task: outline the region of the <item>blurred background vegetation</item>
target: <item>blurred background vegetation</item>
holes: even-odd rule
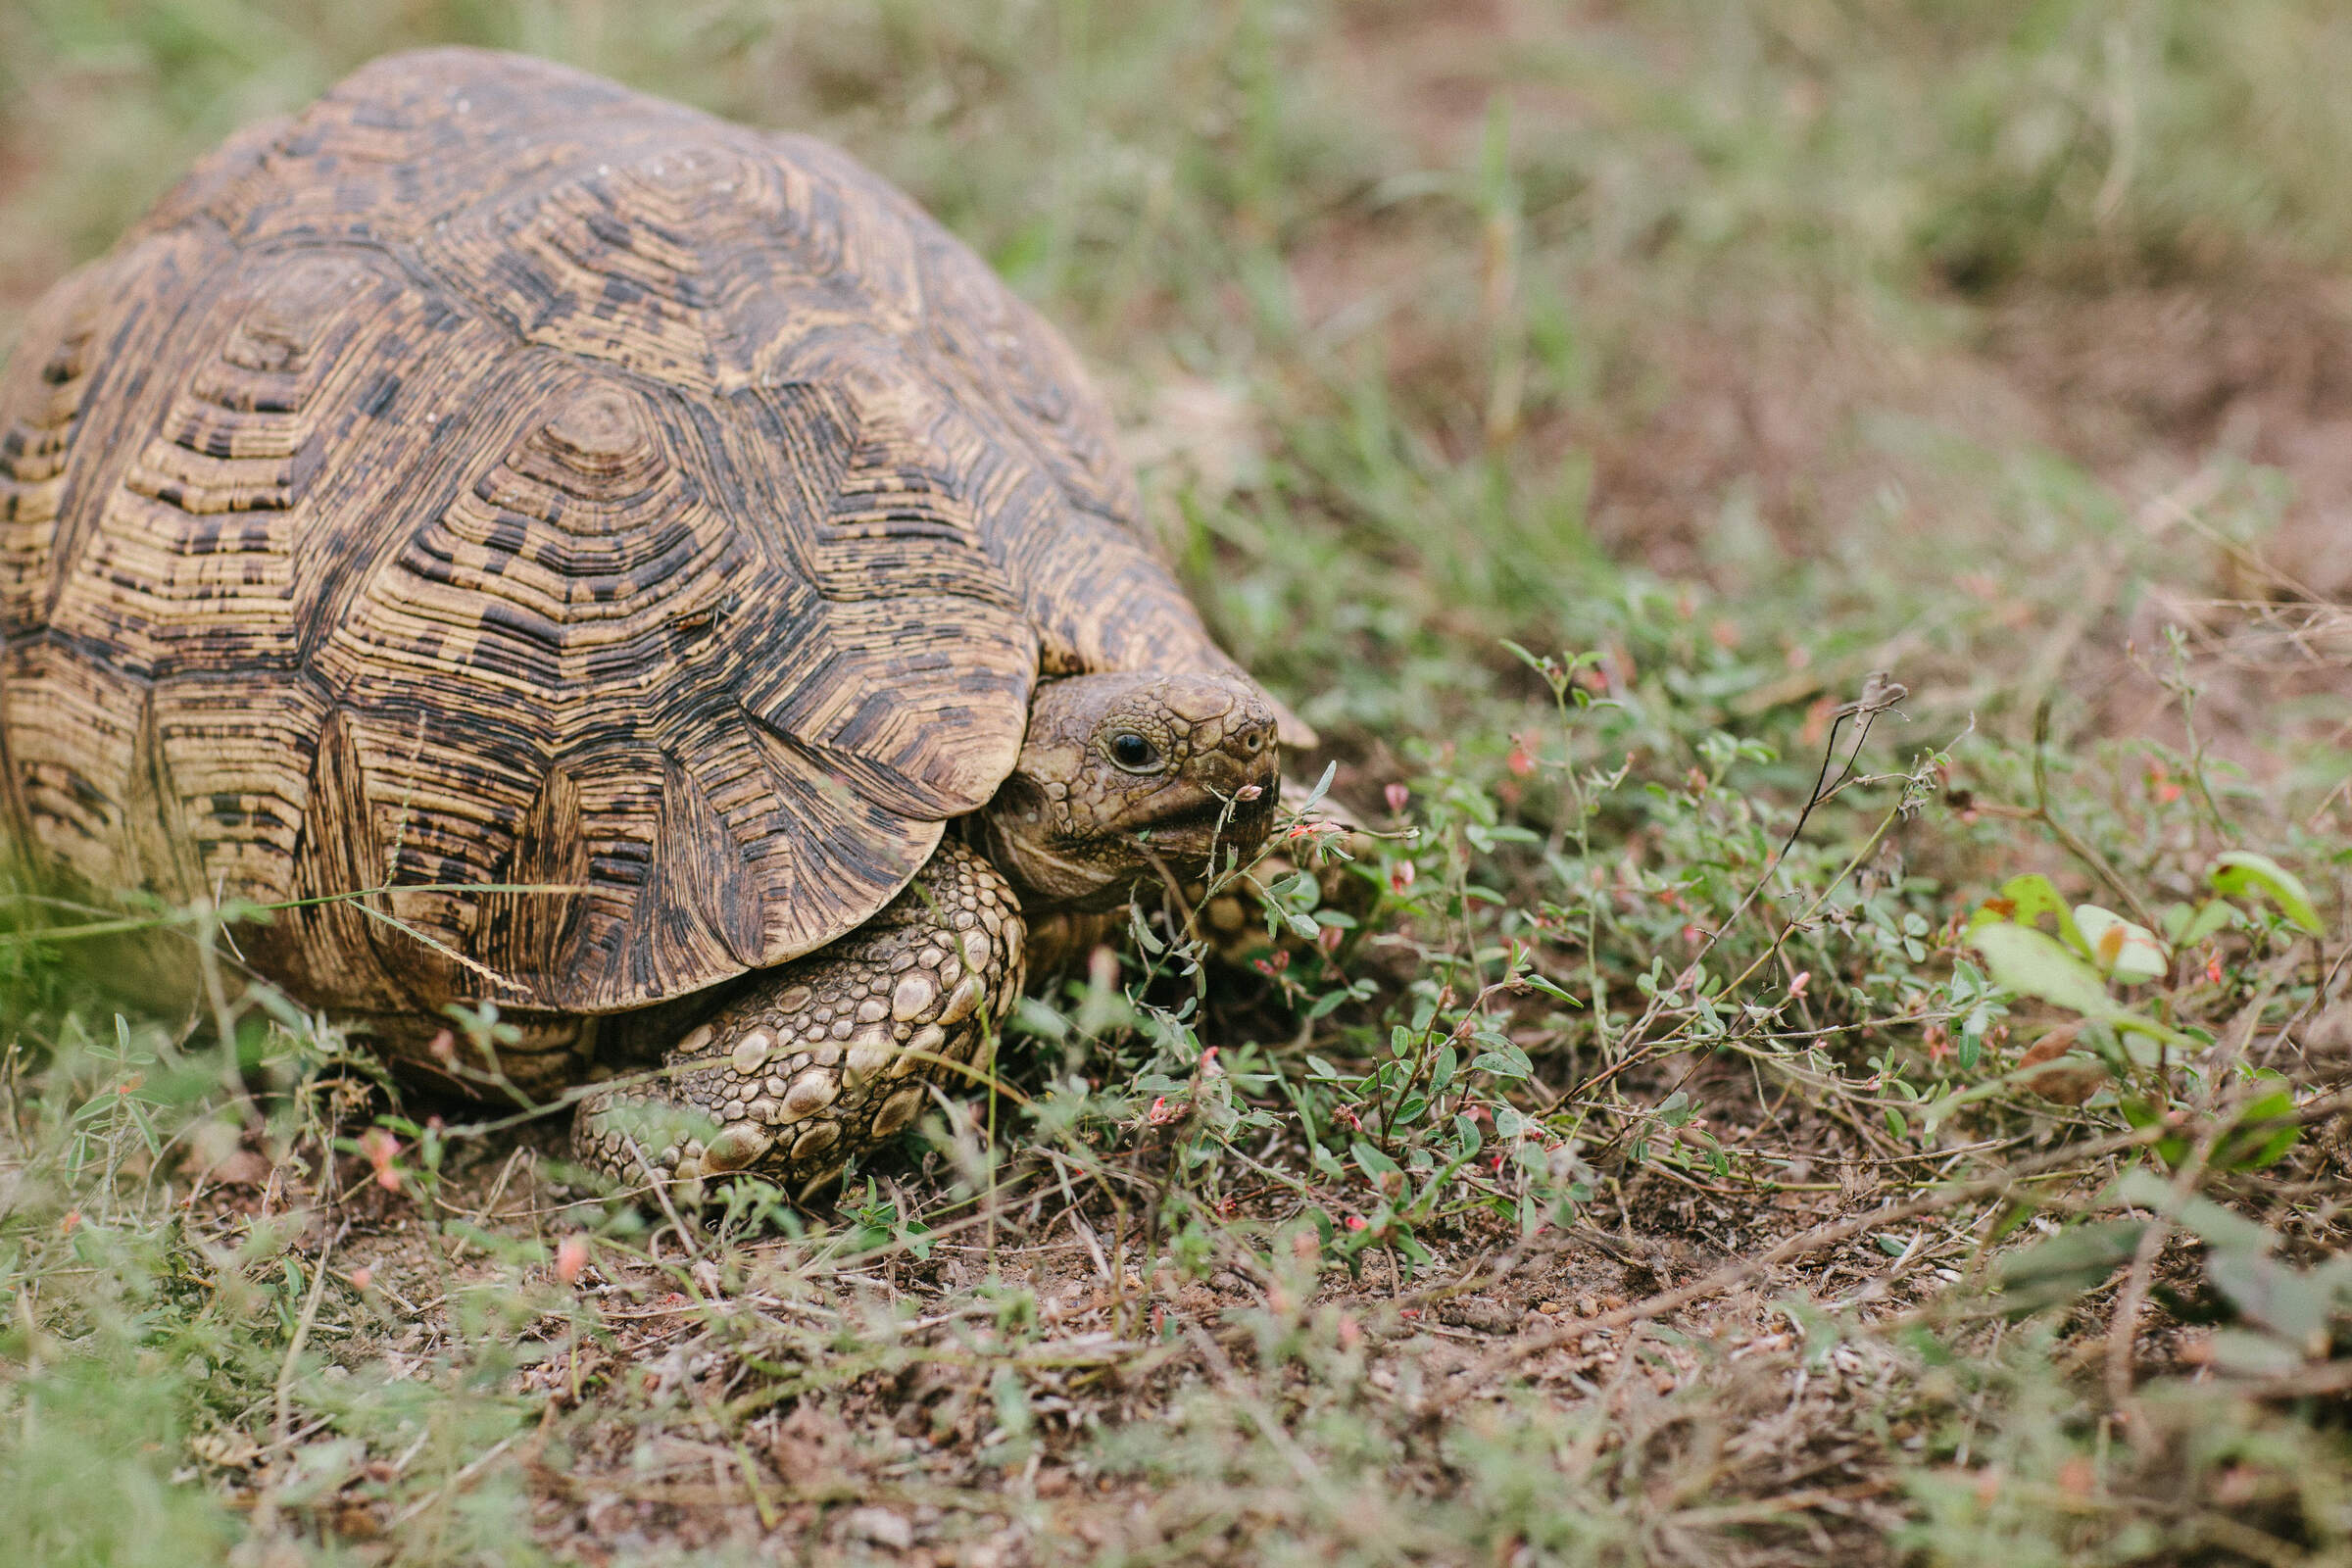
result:
[[[2341,269],[2352,247],[2350,18],[2325,3],[1790,0],[1727,5],[1074,4],[295,5],[17,0],[0,25],[0,326],[68,267],[99,251],[196,155],[237,123],[294,109],[362,59],[425,40],[517,48],[575,63],[744,121],[823,131],[906,186],[1076,336],[1122,405],[1179,548],[1268,568],[1198,577],[1236,650],[1332,719],[1384,733],[1441,723],[1440,684],[1473,681],[1496,635],[1585,642],[1622,565],[1740,594],[1742,638],[1814,634],[1840,594],[1874,610],[1832,630],[1867,644],[1897,622],[1942,653],[2001,606],[1951,606],[1951,584],[1982,560],[2047,564],[2019,583],[2054,606],[2078,588],[2082,539],[2115,521],[2095,480],[2204,461],[2218,444],[2255,464],[2328,468],[2306,510],[2346,501],[2352,465],[2308,452],[2310,426],[2343,417]]]
[[[1811,1096],[1825,1179],[1743,1190],[1742,1212],[1802,1191],[1868,1199],[1863,1167],[1941,1147],[1869,1095],[1966,1083],[1934,1020],[1961,1012],[1947,921],[2021,869],[2098,886],[2034,812],[2034,718],[2050,710],[2049,787],[2097,855],[2151,902],[2191,899],[2213,851],[2265,850],[2340,911],[2347,822],[2352,487],[2352,12],[2334,0],[0,0],[0,344],[43,288],[107,246],[197,156],[236,125],[291,111],[378,52],[452,41],[535,52],[745,122],[823,133],[910,191],[1071,335],[1117,408],[1159,531],[1224,642],[1323,730],[1341,800],[1371,819],[1406,784],[1447,904],[1414,904],[1411,854],[1387,846],[1363,951],[1457,921],[1497,942],[1551,928],[1600,869],[1660,906],[1591,937],[1590,978],[1626,995],[1694,922],[1725,915],[1807,798],[1834,710],[1885,667],[1912,690],[1878,732],[1879,766],[1949,746],[1848,923],[1820,937],[1815,1000],[1858,1041]],[[2051,1394],[2087,1363],[2053,1321],[1973,1348],[1984,1382],[1860,1370],[1788,1448],[1851,1446],[1830,1482],[1740,1466],[1724,1434],[1764,1417],[1704,1379],[1656,1428],[1670,1487],[1611,1439],[1621,1408],[1531,1401],[1527,1425],[1431,1441],[1379,1396],[1299,1416],[1300,1450],[1255,1424],[1280,1376],[1216,1407],[1167,1403],[1165,1449],[1114,1436],[1088,1474],[1187,1502],[1102,1537],[1043,1532],[1002,1559],[1298,1550],[1328,1561],[1446,1560],[1446,1538],[1506,1561],[1817,1561],[1831,1537],[1862,1561],[2345,1561],[2340,1410],[2246,1402],[2143,1409],[2135,1450],[2094,1396]],[[526,1476],[488,1462],[516,1430],[481,1322],[414,1353],[447,1356],[448,1403],[416,1474],[275,1474],[221,1434],[285,1427],[304,1346],[288,1237],[245,1230],[215,1264],[261,1282],[202,1305],[169,1264],[178,1218],[125,1218],[101,1254],[56,1173],[94,1134],[102,1050],[58,1068],[61,1040],[131,1041],[96,992],[11,948],[23,1089],[7,1228],[23,1423],[4,1476],[51,1561],[195,1561],[248,1531],[189,1479],[261,1474],[268,1549],[407,1561],[523,1560]],[[1524,1040],[1538,1069],[1606,1061],[1594,1121],[1551,1126],[1609,1149],[1689,1094],[1680,1057],[1613,1056],[1605,1000]],[[2271,1029],[2328,1012],[2338,978],[2254,934],[2214,953],[2210,993],[2167,992],[2163,1005]],[[1377,1055],[1391,1006],[1461,1005],[1406,963],[1365,960],[1318,1052]],[[2314,1258],[2334,1251],[2339,1167],[2317,1164],[2254,1207]],[[2114,1094],[2070,1112],[2002,1100],[1997,1133],[2046,1150],[2125,1124]],[[1829,882],[1891,797],[1824,809],[1794,874]],[[1214,1492],[1306,1455],[1298,1513],[1237,1524]],[[1551,686],[1510,645],[1585,660],[1576,681],[1613,706],[1563,743]],[[1381,1509],[1401,1478],[1447,1501],[1436,1536],[1346,1529],[1350,1508]],[[323,1512],[285,1535],[273,1510],[346,1486],[382,1500],[364,1549]],[[1623,756],[1632,770],[1577,847],[1569,780]],[[1609,1232],[1662,1222],[1634,1172],[1606,1166]],[[304,1399],[379,1455],[389,1439],[303,1381]],[[544,1286],[547,1256],[515,1241],[495,1279]],[[628,1394],[603,1412],[637,1433],[672,1407]],[[674,1519],[619,1555],[691,1551]],[[1808,1536],[1772,1509],[1826,1486]],[[1106,1054],[1140,1087],[1167,1060]],[[236,1311],[272,1325],[240,1362]],[[1356,1344],[1323,1322],[1322,1372]],[[2300,1062],[2298,1091],[2331,1090],[2333,1069]]]

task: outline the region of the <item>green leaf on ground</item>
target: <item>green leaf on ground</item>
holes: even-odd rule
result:
[[[2163,978],[2171,965],[2171,953],[2152,931],[2101,906],[2084,903],[2074,907],[2074,919],[2094,962],[2104,972],[2127,983],[2143,983]]]
[[[2313,936],[2325,935],[2326,928],[2302,881],[2273,858],[2253,851],[2233,850],[2218,855],[2208,874],[2209,884],[2226,897],[2242,897],[2254,891],[2268,898],[2289,921]]]

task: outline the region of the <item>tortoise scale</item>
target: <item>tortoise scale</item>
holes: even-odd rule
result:
[[[598,1036],[664,1052],[668,1073],[584,1103],[574,1148],[613,1175],[820,1177],[913,1117],[932,1083],[974,1055],[1022,984],[1025,922],[1048,910],[1115,907],[1154,863],[1184,873],[1263,839],[1278,792],[1278,731],[1303,732],[1218,649],[1146,538],[1105,409],[1058,336],[910,201],[829,145],[744,128],[535,59],[448,49],[378,60],[294,118],[243,131],[192,172],[116,248],[41,300],[0,384],[0,806],[30,861],[94,889],[306,905],[239,932],[248,958],[303,1001],[364,1023],[405,1068],[544,1095],[584,1080]],[[424,1048],[450,1003],[494,1001],[518,1037],[491,1061],[438,1062]]]

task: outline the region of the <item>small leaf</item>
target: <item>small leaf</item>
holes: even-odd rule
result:
[[[1410,1264],[1416,1266],[1426,1266],[1434,1261],[1433,1255],[1413,1235],[1409,1229],[1401,1225],[1393,1228],[1391,1246]]]
[[[2106,1016],[2118,1008],[2096,971],[2060,942],[2025,924],[1998,922],[1984,924],[1969,932],[1967,939],[1984,958],[1993,980],[2006,989],[2044,1000],[2087,1016]]]
[[[1556,676],[1559,668],[1557,662],[1548,657],[1540,657],[1517,642],[1505,638],[1497,640],[1500,645],[1548,681]]]
[[[1351,1152],[1359,1167],[1367,1174],[1375,1178],[1398,1172],[1399,1168],[1395,1161],[1366,1141],[1358,1139],[1351,1144]]]
[[[1532,1063],[1524,1052],[1515,1046],[1506,1045],[1494,1050],[1482,1053],[1471,1063],[1472,1070],[1488,1072],[1504,1079],[1524,1079],[1533,1075]]]
[[[1553,999],[1581,1007],[1584,1004],[1577,998],[1544,976],[1532,970],[1521,974],[1518,978],[1521,983]]]
[[[2304,883],[2271,858],[2253,852],[2232,850],[2219,855],[2208,874],[2209,883],[2225,897],[2240,897],[2251,890],[2267,896],[2289,921],[2316,937],[2326,932]]]
[[[2048,877],[2039,873],[2025,873],[2003,882],[1997,899],[1987,901],[1972,919],[1971,927],[2006,921],[2034,929],[2041,915],[2048,914],[2056,921],[2059,939],[2085,956],[2089,951],[2075,923],[2068,906]]]
[[[2096,970],[2053,938],[2027,926],[1990,921],[1971,929],[1966,939],[1984,958],[1994,980],[2004,988],[2055,1004],[2110,1025],[2115,1031],[2142,1035],[2183,1050],[2195,1044],[2188,1037],[2118,1004],[2107,991]]]
[[[2332,1294],[2328,1283],[2275,1259],[2248,1252],[2213,1250],[2207,1257],[2207,1275],[2214,1286],[2248,1319],[2268,1329],[2313,1357],[2327,1353]]]
[[[1264,889],[1268,898],[1281,903],[1302,902],[1308,896],[1319,895],[1319,884],[1313,873],[1308,871],[1299,871],[1276,878]]]
[[[2097,1285],[2132,1258],[2145,1226],[2138,1222],[2118,1220],[2077,1226],[2004,1258],[1999,1269],[2004,1309],[2020,1314],[2063,1302]]]
[[[2208,1342],[2215,1369],[2241,1377],[2273,1378],[2287,1376],[2304,1369],[2305,1359],[2296,1348],[2270,1335],[2239,1329],[2216,1329]]]
[[[2136,1166],[2119,1178],[2110,1195],[2112,1200],[2162,1213],[2195,1235],[2214,1252],[2267,1253],[2278,1239],[2264,1226],[2211,1200],[2191,1195],[2178,1195],[2171,1184],[2144,1166]]]
[[[2224,900],[2215,899],[2198,906],[2182,924],[2175,940],[2176,946],[2183,948],[2194,947],[2240,919],[2238,911]]]
[[[2230,1152],[2237,1141],[2234,1137],[2224,1149],[2215,1163],[2221,1168],[2235,1171],[2260,1169],[2276,1162],[2290,1151],[2299,1138],[2299,1128],[2291,1125],[2279,1128],[2256,1141],[2249,1143],[2242,1153]]]
[[[1295,814],[1302,816],[1320,803],[1336,777],[1337,760],[1328,764],[1316,783],[1297,808]]]
[[[2258,1081],[2279,1086],[2246,1103],[2236,1114],[2234,1128],[2214,1152],[2214,1167],[2226,1170],[2254,1170],[2277,1162],[2299,1139],[2300,1127],[2288,1119],[2296,1109],[2291,1086],[2278,1073],[2267,1070],[2257,1075]]]
[[[2086,904],[2076,906],[2073,912],[2077,926],[2090,948],[2097,965],[2109,974],[2130,984],[2161,979],[2170,969],[2171,955],[2150,930],[2100,906]]]

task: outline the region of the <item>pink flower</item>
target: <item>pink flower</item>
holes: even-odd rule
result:
[[[1393,813],[1402,813],[1410,798],[1410,792],[1407,786],[1401,783],[1392,782],[1386,786],[1384,793],[1387,804]]]
[[[370,1161],[376,1183],[387,1192],[397,1193],[401,1189],[402,1175],[394,1162],[400,1151],[399,1142],[390,1132],[380,1127],[370,1127],[358,1140],[361,1152]]]
[[[575,1285],[589,1258],[589,1243],[586,1235],[575,1233],[564,1238],[559,1247],[555,1268],[556,1277],[560,1283],[567,1287]]]

